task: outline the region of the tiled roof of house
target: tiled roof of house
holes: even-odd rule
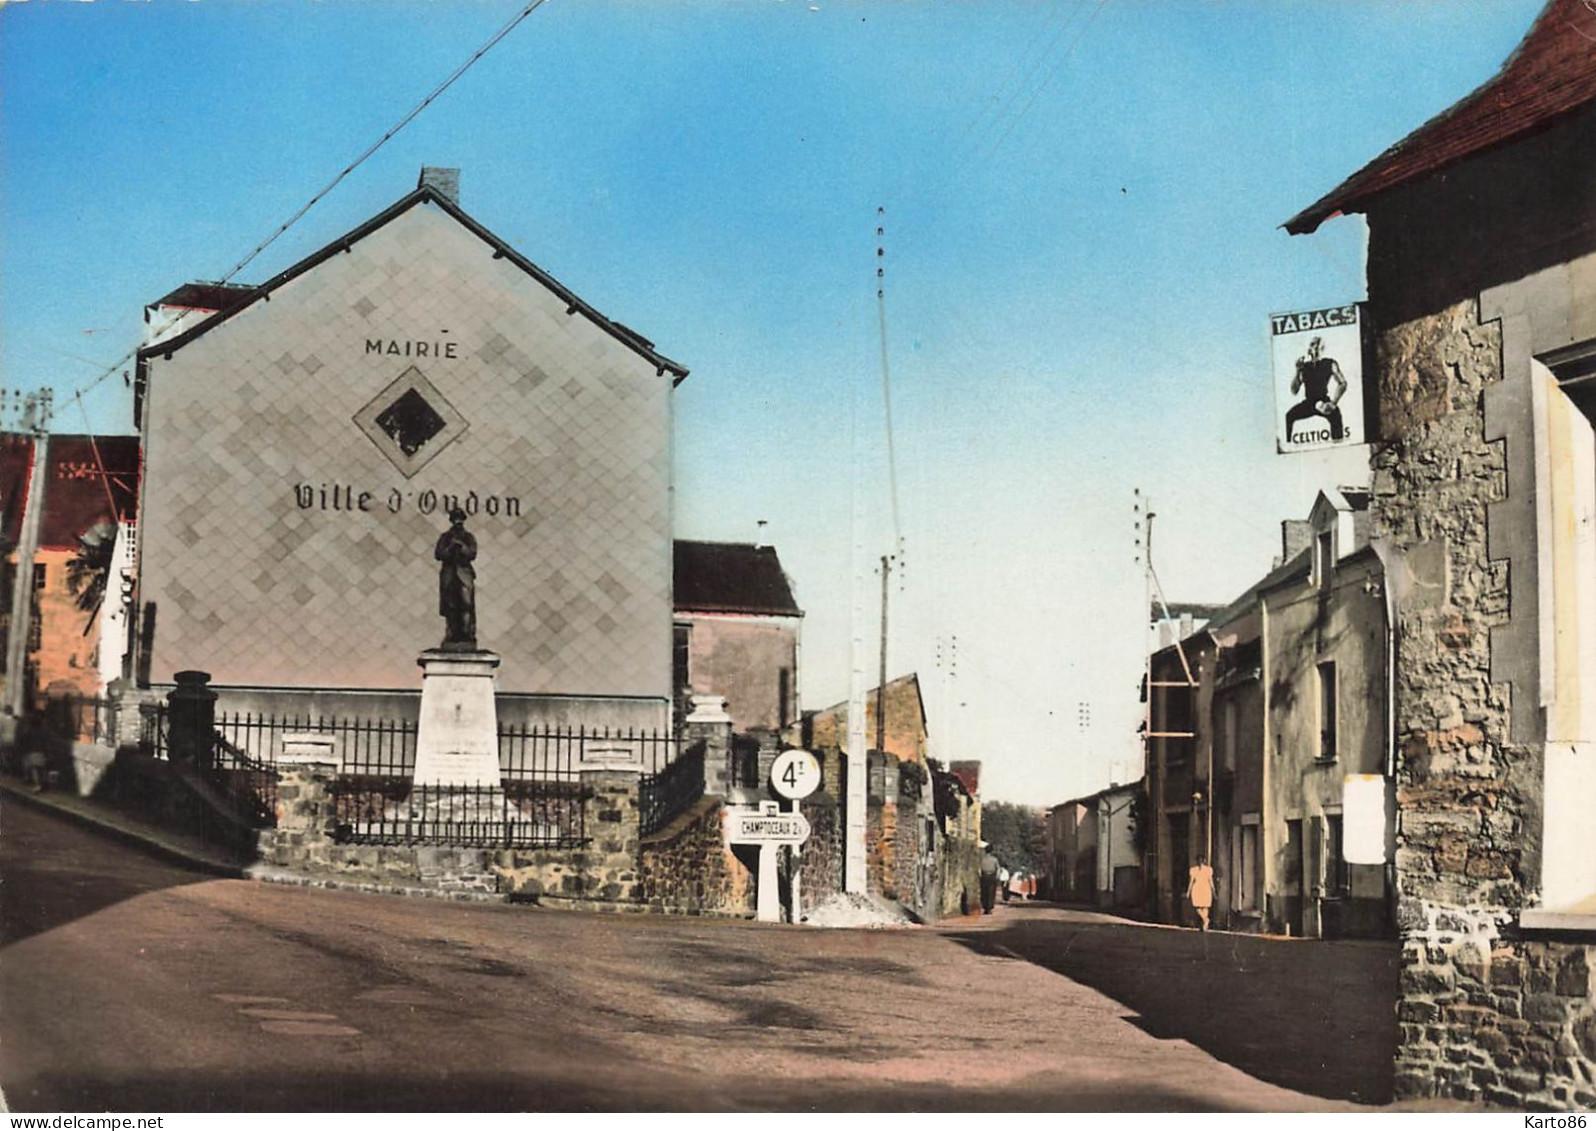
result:
[[[179,307],[205,311],[226,311],[246,301],[256,288],[252,285],[219,283],[197,281],[183,284],[151,305],[169,307]]]
[[[1316,203],[1286,222],[1285,229],[1294,235],[1312,232],[1325,220],[1342,213],[1363,210],[1369,199],[1397,185],[1438,171],[1455,162],[1550,125],[1561,116],[1596,100],[1596,6],[1588,0],[1550,0],[1523,40],[1491,80],[1393,146]]]
[[[757,615],[802,616],[774,547],[742,543],[677,541],[674,545],[674,606],[678,612],[712,612]]]
[[[39,545],[42,549],[70,549],[76,547],[79,536],[98,523],[135,518],[140,465],[138,436],[55,435],[51,437]],[[7,546],[14,546],[19,537],[33,450],[32,437],[8,434],[0,442],[0,483],[5,484],[0,499],[0,524]]]

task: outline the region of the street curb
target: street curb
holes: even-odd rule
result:
[[[106,837],[194,871],[223,878],[242,879],[248,878],[246,866],[197,855],[154,838],[137,830],[98,819],[94,813],[73,807],[55,804],[44,795],[37,795],[8,781],[0,780],[0,791],[7,799],[17,801],[38,811],[55,814],[77,825]]]
[[[310,875],[273,868],[267,865],[257,863],[246,867],[242,873],[242,878],[265,884],[326,890],[349,891],[390,897],[419,898],[456,902],[507,904],[511,902],[504,894],[495,892],[452,891]]]

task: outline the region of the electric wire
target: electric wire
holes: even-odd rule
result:
[[[387,143],[460,78],[491,49],[546,1],[531,0],[528,4],[408,113],[339,173],[276,230],[222,277],[220,281],[224,285],[290,228],[349,175]]]
[[[292,215],[229,270],[218,282],[225,285],[290,229],[345,179],[409,124],[462,77],[484,56],[547,0],[531,0],[522,9],[375,142],[344,168]],[[83,400],[84,395],[92,391],[137,357],[140,346],[135,345],[91,381],[70,393],[83,416],[100,479],[105,488],[113,521],[120,521],[106,471]]]
[[[547,0],[530,0],[523,8],[373,144],[369,146],[272,233],[217,281],[227,283],[285,233],[355,170],[414,120],[424,110],[470,70],[473,65],[543,4]],[[79,397],[92,391],[136,358],[141,346],[135,345],[97,376],[71,395]]]

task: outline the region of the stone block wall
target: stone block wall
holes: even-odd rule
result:
[[[279,763],[277,827],[261,834],[261,852],[264,863],[306,875],[395,888],[419,887],[444,892],[498,893],[538,902],[580,906],[637,906],[641,897],[640,845],[637,775],[623,772],[591,771],[582,773],[587,845],[561,848],[493,849],[446,846],[364,845],[338,843],[334,837],[335,816],[331,786],[338,772],[335,763]]]
[[[936,880],[940,901],[940,914],[945,917],[964,914],[980,908],[979,870],[981,854],[979,841],[971,838],[944,836],[937,857]]]
[[[1503,937],[1495,914],[1442,908],[1406,900],[1401,909],[1404,949],[1395,1089],[1398,1097],[1443,1096],[1477,1100],[1509,1107],[1596,1108],[1596,947],[1575,942]]]
[[[898,879],[899,900],[921,920],[933,920],[941,915],[933,894],[934,878],[928,865],[929,847],[924,844],[926,818],[919,811],[919,796],[914,787],[906,772],[900,780],[896,836],[892,846],[895,874]]]
[[[723,824],[726,809],[721,799],[707,797],[663,829],[643,840],[639,900],[649,911],[693,915],[751,916],[754,911],[755,886],[753,874],[725,844]]]
[[[286,762],[279,765],[277,827],[260,833],[261,858],[265,864],[305,875],[393,889],[424,888],[444,892],[496,893],[500,890],[497,878],[490,869],[490,850],[436,846],[400,846],[339,844],[333,837],[335,812],[331,786],[338,772],[335,763]]]
[[[1539,890],[1542,758],[1539,746],[1512,743],[1512,690],[1492,672],[1492,631],[1506,628],[1512,610],[1505,548],[1487,544],[1487,507],[1508,497],[1506,442],[1487,438],[1486,391],[1503,379],[1502,344],[1498,323],[1479,323],[1479,302],[1469,298],[1382,329],[1376,342],[1383,443],[1374,456],[1373,528],[1400,563],[1389,575],[1398,604],[1396,673],[1399,930],[1403,947],[1395,1089],[1399,1098],[1436,1096],[1545,1107],[1596,1106],[1596,1026],[1589,970],[1596,964],[1596,944],[1519,931],[1518,914]],[[1371,265],[1371,298],[1379,282]]]
[[[566,901],[576,904],[636,905],[642,897],[640,817],[638,775],[611,771],[587,771],[582,773],[585,829],[591,843],[585,848],[495,850],[490,865],[506,894],[543,902]]]
[[[896,803],[873,803],[868,806],[866,834],[866,850],[867,882],[870,890],[888,899],[896,900],[900,897],[896,872],[896,844],[898,824],[898,812]]]
[[[844,832],[841,809],[836,799],[828,790],[821,790],[801,802],[800,811],[810,823],[811,834],[802,851],[801,888],[805,905],[812,907],[843,890]]]

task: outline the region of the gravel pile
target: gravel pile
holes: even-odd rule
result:
[[[913,925],[910,917],[898,906],[875,896],[843,893],[835,895],[808,911],[803,920],[807,925],[830,928],[898,928]]]

